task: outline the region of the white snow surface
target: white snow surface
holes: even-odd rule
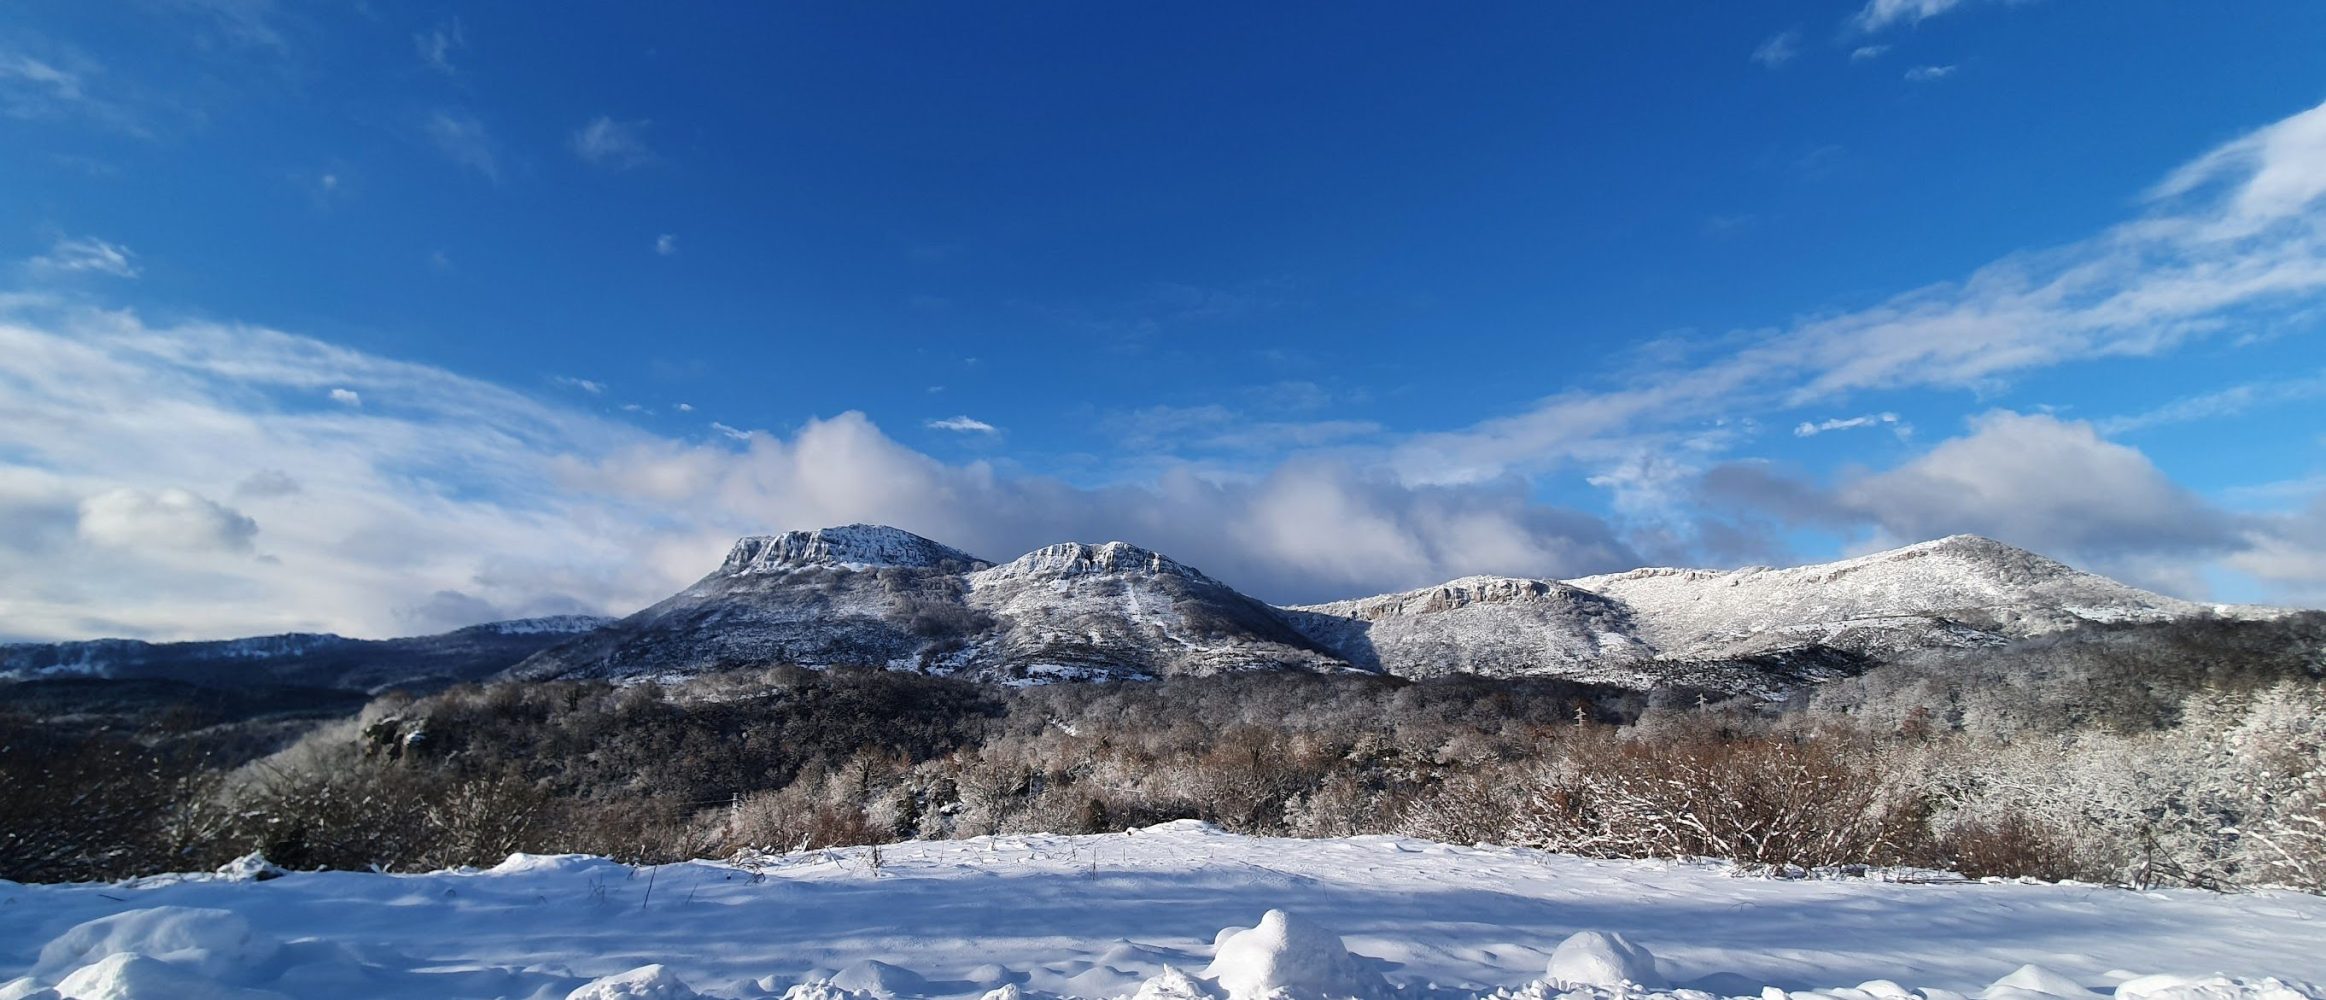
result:
[[[0,997],[584,998],[789,997],[793,1000],[1050,1000],[1067,997],[1161,1000],[1469,1000],[1706,1000],[1718,996],[1791,1000],[2326,1000],[2326,898],[2274,891],[2234,895],[2007,882],[1920,884],[1864,879],[1778,881],[1740,876],[1719,864],[1593,861],[1512,848],[1462,848],[1391,836],[1304,841],[1241,837],[1186,820],[1121,835],[978,838],[849,850],[638,869],[598,858],[522,856],[490,869],[415,875],[300,873],[258,882],[213,875],[164,876],[114,884],[0,885]]]

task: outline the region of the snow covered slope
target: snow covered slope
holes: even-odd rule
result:
[[[742,864],[702,862],[636,869],[599,858],[520,856],[490,870],[400,876],[352,872],[291,874],[259,883],[235,876],[162,877],[112,885],[0,885],[0,998],[56,995],[137,998],[423,998],[790,997],[794,1000],[895,1000],[1138,996],[1147,1000],[1322,1000],[1341,996],[1383,1000],[1703,1000],[1727,996],[1798,1000],[2322,1000],[2326,898],[2271,891],[2233,895],[2015,883],[1906,884],[1864,879],[1781,881],[1744,877],[1714,865],[1591,861],[1518,849],[1464,848],[1386,836],[1299,842],[1239,837],[1182,820],[1121,835],[1005,837],[782,855]]]
[[[1641,680],[1640,666],[1655,656],[1655,650],[1637,639],[1630,608],[1600,595],[1555,581],[1479,576],[1397,594],[1288,609],[1298,626],[1356,667],[1416,678],[1461,673],[1495,676],[1545,674],[1633,686]]]
[[[607,628],[538,654],[514,672],[519,677],[638,677],[693,674],[746,664],[873,665],[1016,682],[1091,677],[1144,678],[1254,669],[1354,670],[1407,676],[1547,676],[1640,689],[1682,687],[1763,696],[1861,668],[1868,660],[1911,650],[1991,644],[2089,623],[2162,620],[2225,611],[2147,593],[1987,539],[1959,536],[1841,562],[1792,569],[1696,570],[1648,569],[1568,581],[1475,576],[1403,593],[1311,606],[1275,609],[1162,554],[1120,542],[1053,544],[998,566],[893,527],[851,526],[740,540],[720,569],[671,599]]]
[[[969,575],[969,604],[997,623],[991,635],[974,643],[968,661],[1021,667],[1033,675],[1206,675],[1265,666],[1329,671],[1343,664],[1292,627],[1277,610],[1163,555],[1121,542],[1099,544],[1065,543],[1045,547],[1011,562]]]
[[[1843,561],[1788,569],[1757,567],[1735,570],[1644,569],[1567,581],[1572,585],[1621,601],[1630,608],[1641,639],[1673,659],[1714,659],[1814,644],[1879,655],[1906,649],[1979,645],[2101,622],[2161,621],[2227,610],[2152,594],[1980,536],[1958,535]]]

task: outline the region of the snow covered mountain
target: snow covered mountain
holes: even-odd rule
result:
[[[1633,610],[1640,638],[1671,658],[1715,660],[1816,644],[1874,656],[1921,648],[1990,644],[2094,623],[2162,621],[2213,613],[2236,614],[2259,610],[2197,604],[2153,594],[1981,536],[1958,535],[1842,561],[1787,569],[1753,567],[1731,571],[1644,569],[1567,581],[1570,585],[1617,599]]]
[[[537,654],[511,672],[515,677],[639,677],[703,673],[729,667],[780,663],[871,665],[1005,681],[1107,677],[1155,677],[1274,667],[1336,669],[1341,663],[1295,629],[1274,609],[1162,555],[1121,543],[1053,545],[998,566],[899,529],[867,524],[741,539],[718,570],[673,597],[607,627]]]
[[[0,681],[85,679],[173,681],[209,687],[284,686],[376,691],[391,687],[427,689],[491,676],[540,649],[607,624],[609,619],[583,615],[559,615],[476,625],[437,635],[377,640],[354,639],[332,634],[296,633],[225,640],[159,643],[125,639],[0,644]]]
[[[1148,678],[1260,669],[1341,670],[1406,676],[1546,676],[1639,689],[1686,687],[1762,695],[1857,669],[1873,660],[1919,649],[1988,645],[2088,624],[2254,612],[2196,604],[2148,593],[1988,539],[1961,535],[1840,562],[1786,569],[1646,569],[1566,581],[1476,576],[1402,593],[1310,606],[1273,608],[1164,555],[1121,542],[1056,544],[998,566],[898,528],[853,525],[740,539],[718,570],[659,605],[534,655],[511,672],[523,678],[678,676],[767,664],[867,665],[1010,682],[1082,678]]]

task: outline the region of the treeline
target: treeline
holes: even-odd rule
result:
[[[1455,842],[1511,843],[1606,857],[1715,856],[1774,873],[1863,864],[2115,883],[2326,888],[2326,615],[2276,621],[2108,627],[2008,647],[1919,657],[1806,691],[1788,703],[1657,705],[1634,693],[1548,680],[1400,679],[1270,673],[1163,682],[1004,689],[881,670],[748,669],[671,685],[556,682],[462,687],[420,699],[388,696],[268,757],[231,766],[105,733],[59,738],[22,718],[0,724],[0,876],[21,880],[82,879],[213,866],[254,849],[284,867],[423,869],[496,862],[511,852],[588,852],[647,862],[994,833],[1112,831],[1181,817],[1245,833],[1297,836],[1399,833]]]

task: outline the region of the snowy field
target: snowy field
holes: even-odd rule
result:
[[[1385,836],[1309,842],[1240,837],[1186,821],[1115,836],[982,838],[852,850],[785,856],[756,869],[706,862],[637,869],[595,858],[521,856],[495,869],[402,876],[350,873],[166,877],[109,885],[0,887],[0,997],[215,998],[786,996],[814,1000],[1073,996],[1184,1000],[1209,997],[1507,998],[1781,997],[1768,989],[1846,1000],[2000,1000],[2326,998],[2326,898],[2287,893],[2139,892],[2075,885],[1777,881],[1735,876],[1716,866],[1590,861],[1512,849],[1458,848]]]

